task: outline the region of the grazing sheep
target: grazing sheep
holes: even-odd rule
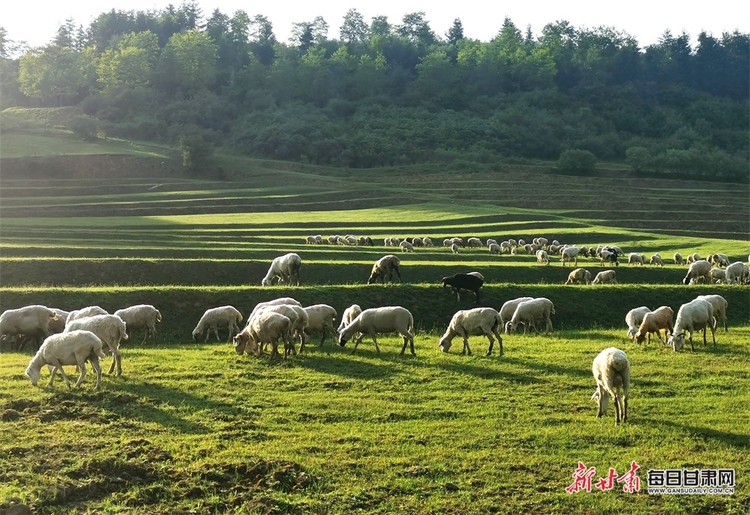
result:
[[[274,299],[264,302],[257,303],[253,309],[248,317],[248,320],[254,316],[257,312],[263,309],[268,306],[275,305],[285,304],[298,306],[302,307],[301,303],[295,299],[290,297],[282,297]]]
[[[640,254],[635,252],[631,252],[628,257],[628,264],[631,264],[643,266],[644,264],[645,258],[643,254]]]
[[[498,244],[497,240],[490,238],[489,237],[486,241],[487,248],[488,247],[489,247],[493,244],[497,245]]]
[[[405,240],[399,244],[399,248],[400,247],[402,252],[413,252],[414,248],[413,244]]]
[[[644,315],[641,323],[635,336],[636,343],[642,343],[646,338],[649,345],[651,341],[651,334],[655,332],[659,340],[665,343],[669,334],[673,332],[673,325],[672,321],[674,316],[674,312],[670,306],[661,306],[655,310]],[[665,336],[662,340],[661,333],[662,328],[665,332]]]
[[[651,265],[657,265],[661,267],[663,267],[663,261],[660,255],[661,254],[656,253],[651,256],[649,263]]]
[[[505,240],[500,242],[501,253],[510,253],[511,248],[512,248],[509,242],[510,241]]]
[[[59,371],[69,389],[70,382],[62,367],[66,365],[77,365],[80,370],[80,375],[74,387],[78,388],[86,376],[85,362],[89,361],[97,376],[96,389],[101,388],[101,368],[98,360],[106,357],[102,349],[103,343],[93,332],[82,330],[77,330],[56,334],[47,337],[34,357],[26,368],[25,373],[35,387],[38,383],[43,365],[52,365],[51,377],[48,386],[53,385],[56,372]]]
[[[238,324],[240,324],[243,317],[239,310],[230,305],[226,305],[209,309],[205,311],[192,333],[193,340],[198,342],[198,338],[205,333],[205,338],[204,343],[208,341],[211,331],[215,334],[217,341],[222,341],[218,333],[218,329],[226,327],[229,331],[227,342],[229,342],[235,334],[239,332]]]
[[[616,275],[615,270],[608,270],[602,271],[597,274],[591,284],[617,284]]]
[[[60,333],[64,331],[67,318],[70,312],[57,308],[51,308],[57,315],[57,320],[50,320],[49,329],[53,334]]]
[[[628,401],[630,382],[630,366],[628,358],[624,352],[614,347],[610,347],[598,354],[593,361],[592,371],[597,387],[591,399],[597,401],[599,418],[605,415],[608,408],[608,402],[610,395],[613,399],[615,406],[615,418],[616,424],[627,421]]]
[[[395,271],[401,283],[403,281],[399,270],[400,260],[396,255],[385,255],[378,260],[373,266],[369,277],[367,283],[371,284],[380,279],[381,284],[384,284],[386,280],[392,281],[393,273]]]
[[[542,263],[549,265],[550,263],[549,255],[548,255],[547,251],[541,249],[536,252],[536,257],[537,263],[543,264]]]
[[[524,335],[530,327],[536,330],[536,322],[541,322],[545,323],[546,329],[546,333],[552,332],[553,328],[550,315],[555,314],[554,304],[548,299],[543,297],[539,297],[531,300],[520,302],[517,306],[515,311],[510,321],[505,324],[505,333],[510,334],[516,330],[519,324],[524,324]]]
[[[730,262],[728,256],[725,254],[715,254],[711,255],[706,259],[713,264],[719,267],[725,267],[729,266]]]
[[[688,271],[683,281],[684,285],[690,284],[691,279],[703,278],[704,280],[708,280],[711,268],[711,264],[706,260],[698,260],[692,262],[689,267]]]
[[[676,252],[675,252],[673,256],[673,260],[675,264],[680,265],[686,264],[685,263],[685,261],[683,257],[680,253]]]
[[[79,318],[83,318],[92,316],[110,314],[105,310],[98,306],[91,306],[77,310],[71,311],[68,316],[66,320],[66,325],[72,321]]]
[[[458,245],[454,243],[452,243],[450,247],[452,253],[454,254],[458,254],[460,253],[460,249]]]
[[[316,244],[316,241],[315,236],[310,235],[306,237],[306,244]]]
[[[522,302],[529,300],[533,300],[533,297],[521,297],[506,301],[501,307],[499,312],[501,320],[503,327],[505,327],[506,323],[510,321],[512,318],[518,305]]]
[[[424,237],[422,241],[424,247],[434,247],[434,245],[432,239],[428,237]]]
[[[339,236],[337,235],[332,235],[327,237],[327,240],[329,244],[336,244],[338,240]]]
[[[406,309],[400,306],[388,306],[390,307],[371,308],[363,311],[340,332],[339,344],[343,347],[357,332],[363,335],[355,339],[355,344],[352,354],[355,352],[364,335],[368,335],[372,338],[377,352],[380,352],[376,337],[376,333],[388,333],[397,332],[403,339],[403,345],[400,355],[404,354],[408,342],[409,343],[411,354],[415,355],[413,330],[414,324],[412,314]]]
[[[566,261],[570,261],[572,259],[574,262],[574,266],[577,266],[577,257],[580,252],[580,248],[574,246],[566,247],[560,250],[561,256],[561,263],[564,267]]]
[[[652,312],[647,306],[642,306],[637,308],[631,309],[627,314],[625,318],[626,323],[628,327],[627,337],[633,339],[636,335],[645,315],[646,314]]]
[[[726,282],[726,273],[725,269],[717,268],[712,268],[709,273],[709,278],[710,282],[715,283],[722,283]]]
[[[5,310],[0,317],[0,339],[6,340],[9,337],[14,337],[21,334],[31,336],[36,339],[37,337],[42,340],[47,337],[53,334],[50,324],[55,322],[59,319],[58,315],[54,310],[41,305],[31,305],[20,308]]]
[[[443,288],[450,286],[453,292],[455,292],[459,301],[460,301],[460,290],[472,291],[475,295],[477,304],[479,301],[479,290],[485,281],[483,279],[473,274],[466,274],[460,273],[454,275],[442,278],[441,281]]]
[[[300,282],[300,278],[299,274],[301,266],[301,259],[299,255],[295,253],[290,253],[274,258],[265,277],[261,281],[262,286],[271,286],[274,280],[278,279],[279,283],[287,283],[299,286]]]
[[[448,327],[440,340],[439,345],[442,352],[448,352],[455,336],[460,335],[463,339],[463,347],[462,354],[472,355],[468,340],[469,336],[478,336],[483,335],[487,337],[490,343],[487,355],[491,355],[494,342],[493,335],[496,337],[500,347],[500,355],[503,355],[502,339],[498,331],[502,324],[499,313],[492,308],[484,307],[467,310],[460,310],[455,313]]]
[[[464,247],[464,242],[462,238],[458,237],[453,237],[455,238],[451,238],[451,244],[454,244],[460,247]]]
[[[747,283],[750,276],[750,267],[741,261],[736,261],[725,268],[725,276],[726,284],[735,284],[733,283],[743,284]]]
[[[480,248],[484,246],[480,239],[475,237],[471,237],[467,239],[467,244],[469,247],[476,248]]]
[[[711,329],[714,346],[716,345],[715,335],[716,321],[714,317],[713,306],[709,301],[703,298],[697,298],[687,303],[682,305],[678,311],[672,334],[668,342],[676,353],[684,346],[685,340],[685,333],[688,332],[692,350],[694,351],[693,341],[692,340],[693,332],[697,330],[702,330],[704,345],[707,345],[706,336],[706,327]]]
[[[304,331],[309,323],[309,318],[307,313],[302,307],[289,304],[277,304],[267,306],[261,310],[257,311],[252,317],[248,319],[246,326],[251,325],[252,320],[261,314],[267,312],[272,311],[283,315],[290,319],[291,323],[291,334],[293,338],[299,338],[302,352],[305,341]],[[297,353],[294,344],[294,340],[291,343],[291,349],[295,356]]]
[[[443,241],[443,247],[451,248],[452,243],[450,238],[445,238]]]
[[[700,256],[698,253],[694,253],[687,256],[687,263],[690,264],[701,260]]]
[[[472,272],[467,272],[467,275],[472,275],[476,277],[477,277],[483,281],[485,280],[484,275],[477,271],[470,271]]]
[[[122,361],[121,354],[119,349],[121,340],[128,340],[125,323],[118,315],[96,315],[94,316],[75,319],[66,325],[64,332],[70,332],[76,330],[83,330],[93,332],[111,352],[113,356],[113,360],[108,372],[111,375],[116,368],[116,376],[122,375]]]
[[[345,326],[351,323],[362,311],[361,307],[357,304],[353,304],[344,311],[342,315],[340,325],[337,330],[337,333],[341,333]]]
[[[720,295],[716,294],[712,294],[710,295],[699,295],[697,298],[703,299],[707,301],[712,305],[714,318],[715,320],[714,325],[718,328],[719,322],[723,323],[726,332],[728,332],[727,319],[726,312],[728,307],[728,303],[726,299]]]
[[[567,280],[565,284],[590,284],[591,280],[591,273],[587,270],[583,268],[576,268],[569,274]]]
[[[604,249],[598,254],[600,257],[600,266],[604,266],[605,262],[608,263],[614,264],[615,266],[619,266],[619,261],[617,252]]]
[[[144,329],[144,338],[141,342],[142,346],[146,341],[150,334],[155,345],[156,330],[155,325],[162,320],[161,314],[158,309],[151,305],[143,304],[132,306],[115,311],[114,315],[120,317],[125,323],[130,334],[137,330]]]
[[[322,346],[327,335],[331,335],[335,341],[338,334],[334,328],[334,322],[337,316],[337,312],[332,306],[325,304],[317,304],[303,308],[308,316],[308,322],[307,326],[304,330],[305,334],[310,335],[316,333],[322,333],[320,344]],[[304,345],[299,349],[302,352]]]
[[[233,344],[236,352],[239,356],[244,352],[261,356],[264,344],[270,344],[272,349],[270,357],[279,356],[278,347],[279,340],[284,341],[284,359],[294,350],[291,338],[292,321],[287,317],[274,311],[264,311],[253,318],[243,331],[233,337]]]
[[[488,246],[489,254],[500,254],[501,250],[500,246],[496,243],[492,243]]]

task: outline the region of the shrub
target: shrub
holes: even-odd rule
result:
[[[67,127],[78,137],[85,140],[94,140],[97,138],[98,128],[98,123],[93,117],[85,115],[74,116],[68,123]]]
[[[211,147],[200,135],[190,135],[180,137],[180,147],[183,158],[183,167],[189,170],[195,170],[205,165],[211,153]]]
[[[586,150],[573,149],[569,149],[562,152],[557,162],[557,166],[558,170],[564,173],[572,173],[582,175],[588,175],[595,171],[597,158],[594,154]]]

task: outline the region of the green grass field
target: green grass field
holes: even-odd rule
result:
[[[750,213],[747,185],[606,177],[586,178],[552,175],[537,167],[509,167],[490,172],[467,173],[439,166],[346,171],[217,155],[218,170],[200,179],[180,171],[169,149],[124,142],[79,142],[52,131],[42,134],[27,118],[53,120],[58,113],[43,111],[26,118],[21,130],[2,135],[0,191],[0,310],[38,303],[70,310],[95,303],[110,311],[141,302],[157,305],[163,316],[157,345],[138,346],[139,336],[122,345],[124,376],[104,378],[102,391],[94,391],[91,372],[80,389],[33,387],[23,373],[32,353],[3,352],[0,357],[0,512],[18,502],[41,514],[96,513],[557,513],[750,513],[750,433],[747,422],[750,397],[750,291],[743,285],[680,285],[687,267],[671,263],[672,253],[727,253],[732,260],[747,260]],[[415,314],[417,357],[399,356],[400,340],[384,335],[379,356],[367,338],[355,354],[329,343],[282,362],[236,355],[229,343],[192,344],[189,334],[205,308],[232,303],[246,315],[257,302],[288,294],[307,305],[324,301],[341,312],[348,306],[404,305]],[[549,297],[556,305],[553,335],[505,335],[505,356],[486,356],[486,339],[471,338],[473,356],[459,356],[460,339],[449,354],[440,353],[436,343],[455,310],[473,306],[471,298],[460,301],[438,285],[442,275],[478,269],[487,279],[481,304],[498,308],[506,300],[524,295]],[[628,252],[661,253],[666,267],[618,266],[618,285],[563,286],[572,266],[538,265],[531,255],[491,255],[484,249],[465,249],[456,256],[440,244],[450,236],[530,240],[537,235],[579,245],[616,244]],[[640,346],[625,339],[624,313],[637,305],[678,307],[701,293],[719,293],[729,300],[729,332],[717,331],[717,343],[677,353],[657,342]],[[612,408],[604,420],[595,417],[591,363],[596,353],[611,345],[627,351],[632,369],[629,422],[616,428]],[[735,468],[734,495],[647,495],[648,469],[706,469]],[[579,460],[596,468],[595,481],[613,467],[621,476],[637,461],[642,491],[627,494],[618,483],[612,491],[566,493]],[[263,288],[259,284],[273,256],[295,251],[303,257],[302,286]],[[365,285],[372,263],[387,252],[402,257],[403,285]],[[305,244],[306,235],[363,234],[376,240],[374,248]],[[406,254],[381,244],[386,237],[430,236],[438,246]],[[578,265],[597,273],[599,260],[582,258]]]

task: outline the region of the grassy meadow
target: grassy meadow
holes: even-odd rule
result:
[[[543,167],[514,167],[469,173],[455,165],[349,171],[216,155],[216,167],[202,178],[182,171],[172,150],[124,141],[77,142],[58,129],[45,132],[27,125],[2,136],[0,190],[0,311],[36,303],[70,310],[97,303],[111,312],[131,304],[152,303],[162,311],[157,344],[140,346],[141,334],[122,344],[124,375],[104,378],[102,390],[94,391],[91,370],[80,390],[67,390],[61,381],[34,389],[23,373],[32,352],[0,352],[0,511],[20,503],[41,514],[96,513],[540,513],[717,513],[750,513],[750,290],[742,285],[680,285],[688,267],[672,263],[672,253],[726,253],[732,261],[748,259],[750,214],[747,185],[616,177],[615,173],[588,178],[552,174]],[[341,312],[354,302],[365,308],[400,303],[415,315],[417,356],[399,356],[400,339],[384,334],[379,355],[366,337],[355,354],[328,341],[307,346],[305,355],[275,361],[236,355],[228,342],[193,343],[189,334],[205,308],[232,303],[246,316],[257,302],[289,294],[307,305],[325,301]],[[481,271],[487,279],[480,304],[496,307],[521,295],[546,296],[556,304],[553,335],[504,335],[504,355],[486,356],[487,340],[472,337],[473,356],[460,355],[460,338],[446,355],[436,345],[455,310],[473,307],[473,299],[455,297],[438,285],[442,276],[470,270]],[[536,235],[580,245],[616,244],[628,252],[661,253],[665,267],[622,265],[616,268],[619,285],[563,286],[572,266],[538,265],[533,255],[491,255],[484,249],[464,249],[456,256],[440,244],[451,236],[531,240]],[[719,293],[729,300],[729,331],[716,331],[717,346],[695,334],[695,350],[676,353],[658,341],[642,346],[625,339],[624,316],[632,307],[670,305],[674,309],[702,293]],[[595,417],[591,361],[609,345],[626,351],[632,370],[629,422],[615,427],[613,407],[603,420]],[[734,495],[647,495],[647,470],[735,468],[737,477]],[[642,491],[627,494],[618,483],[612,491],[566,493],[578,461],[597,468],[595,481],[614,467],[620,476],[636,461]],[[301,286],[261,288],[260,281],[274,256],[295,251],[302,257]],[[401,257],[404,284],[365,285],[372,263],[388,252]],[[365,234],[377,243],[372,247],[305,244],[306,235]],[[437,246],[405,253],[381,244],[386,237],[430,236]],[[595,274],[602,269],[597,259],[581,258],[578,263]]]

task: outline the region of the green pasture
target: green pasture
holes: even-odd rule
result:
[[[627,341],[622,330],[557,331],[551,336],[504,336],[504,355],[483,356],[488,346],[484,338],[471,338],[473,356],[459,355],[460,339],[449,354],[439,353],[436,334],[417,335],[417,357],[399,356],[400,340],[383,336],[379,355],[367,338],[353,356],[346,347],[308,345],[306,354],[285,361],[236,356],[230,344],[181,344],[142,349],[127,343],[122,348],[124,372],[120,378],[104,377],[102,391],[94,391],[91,374],[78,391],[69,391],[58,381],[54,387],[32,387],[22,373],[31,355],[9,353],[0,360],[0,426],[5,436],[0,444],[0,500],[15,499],[42,514],[96,511],[142,514],[201,513],[634,513],[747,513],[750,508],[750,439],[742,410],[750,401],[750,376],[747,369],[749,325],[718,333],[718,344],[677,353],[657,342],[645,347]],[[632,381],[628,422],[615,427],[612,408],[602,420],[595,417],[591,361],[600,350],[615,344],[630,356]],[[735,495],[656,496],[646,494],[647,470],[666,468],[708,469],[735,468]],[[618,483],[612,491],[565,493],[578,462],[597,469],[594,482],[613,467],[620,476],[636,461],[642,491],[626,494]]]

